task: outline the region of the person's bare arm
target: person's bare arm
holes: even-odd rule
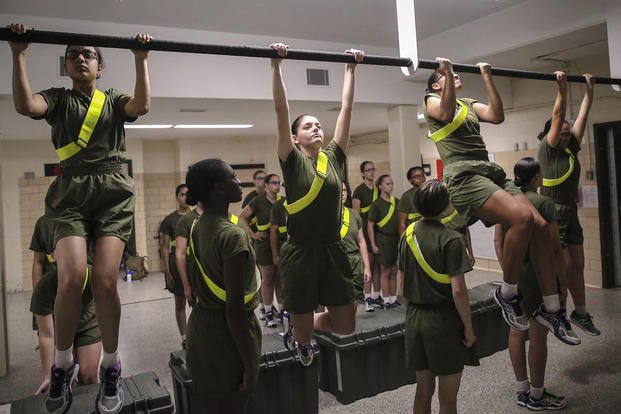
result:
[[[566,73],[559,71],[555,72],[557,79],[557,87],[558,85],[557,95],[553,109],[551,125],[547,135],[547,140],[550,147],[555,148],[559,145],[561,132],[564,121],[565,122],[567,99],[567,90]]]
[[[335,129],[334,140],[345,153],[347,149],[350,135],[350,127],[351,119],[354,103],[355,79],[355,72],[356,64],[347,63],[345,67],[345,71],[342,95],[341,107]],[[354,49],[350,49],[345,52],[354,55],[356,62],[361,62],[364,57],[364,52]]]
[[[448,124],[454,119],[456,106],[456,97],[454,73],[452,63],[450,60],[438,57],[436,60],[439,66],[435,71],[445,77],[444,86],[441,92],[441,97],[439,98],[432,96],[425,101],[427,114],[431,117]]]
[[[451,283],[452,293],[455,305],[460,318],[464,326],[464,337],[463,342],[466,347],[470,347],[475,343],[476,339],[472,326],[471,313],[468,290],[467,289],[463,273],[461,274],[451,276]]]
[[[491,71],[491,66],[487,63],[478,63],[488,96],[488,104],[486,105],[479,102],[474,103],[473,107],[480,121],[496,124],[502,123],[505,119],[504,114],[503,102],[497,90],[492,78]]]
[[[186,237],[178,236],[175,239],[176,248],[175,249],[175,259],[179,275],[183,285],[184,291],[184,295],[189,304],[194,304],[196,299],[191,286],[188,275],[187,270],[187,259],[186,252],[188,243]]]
[[[35,319],[37,324],[38,332],[39,353],[40,357],[42,380],[40,385],[35,394],[45,393],[49,387],[51,370],[54,360],[54,328],[53,317],[50,313],[49,315],[35,315]]]
[[[32,284],[33,290],[37,285],[43,276],[44,270],[44,264],[47,259],[45,253],[41,252],[33,252],[32,276]]]
[[[579,143],[581,143],[586,128],[588,115],[593,101],[593,93],[594,83],[593,76],[587,73],[583,75],[586,80],[586,90],[581,104],[579,113],[571,129],[572,134],[575,136]]]
[[[136,117],[146,114],[150,109],[151,101],[150,84],[148,70],[148,50],[137,49],[132,51],[134,55],[136,74],[134,94],[126,103],[124,107],[124,111],[128,117]],[[140,43],[145,44],[151,41],[152,37],[148,34],[140,34],[135,37]]]

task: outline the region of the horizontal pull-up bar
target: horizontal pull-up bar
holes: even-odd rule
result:
[[[17,35],[7,28],[0,28],[0,40],[63,45],[89,45],[94,46],[127,49],[145,49],[157,51],[177,52],[252,57],[274,58],[279,56],[274,50],[268,47],[216,45],[185,42],[158,40],[153,40],[145,45],[132,38],[85,34],[32,30],[28,30],[24,35]],[[290,49],[285,59],[320,61],[347,63],[356,63],[353,55],[341,53]],[[551,73],[538,72],[492,67],[492,74],[497,76],[556,81],[556,76]],[[383,56],[365,55],[362,64],[402,67],[408,67],[412,63],[410,59]],[[480,74],[479,66],[453,63],[453,68],[457,72]],[[616,85],[621,85],[621,78],[594,77],[594,83]],[[435,60],[419,59],[418,68],[435,70],[438,66]],[[585,83],[584,76],[568,75],[566,79],[570,82]]]

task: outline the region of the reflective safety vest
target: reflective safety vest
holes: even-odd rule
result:
[[[205,282],[212,294],[222,301],[226,303],[227,297],[226,291],[215,283],[206,273],[197,257],[192,236],[196,224],[201,217],[194,219],[190,232],[189,238],[190,252]],[[244,294],[243,300],[244,304],[251,302],[254,298],[256,294],[260,289],[261,285],[261,279],[259,273],[255,272],[257,287],[256,291]]]
[[[372,202],[376,200],[378,198],[379,194],[379,190],[377,186],[375,186],[374,185]],[[370,208],[370,203],[369,205],[360,209],[360,212],[363,214],[368,212]]]
[[[383,219],[376,223],[379,228],[381,228],[385,226],[389,221],[392,216],[393,216],[395,208],[395,198],[391,195],[390,201],[390,205],[389,210],[385,217]]]
[[[88,109],[80,130],[77,140],[57,149],[56,152],[61,161],[66,160],[87,147],[94,129],[100,117],[106,98],[104,93],[96,89],[92,98]]]
[[[432,140],[437,143],[445,138],[451,134],[456,130],[463,124],[467,117],[468,113],[468,108],[461,100],[457,99],[456,101],[459,106],[457,113],[452,121],[444,126],[440,129],[433,133],[428,133],[428,138]]]
[[[557,186],[561,184],[569,178],[573,172],[574,168],[575,156],[569,148],[564,148],[564,152],[568,154],[569,158],[569,168],[567,172],[560,177],[553,179],[549,179],[543,178],[543,186],[550,187]]]
[[[439,273],[432,269],[423,256],[419,245],[415,235],[414,234],[415,223],[413,223],[406,229],[406,240],[416,260],[419,265],[429,277],[438,282],[444,284],[451,284],[450,275],[446,274]]]
[[[347,233],[350,226],[350,214],[349,209],[344,206],[343,207],[342,220],[342,224],[340,232],[340,235],[341,239],[344,239]]]
[[[327,176],[328,158],[324,151],[320,151],[318,155],[316,170],[316,173],[308,193],[296,201],[290,204],[286,201],[283,205],[289,214],[295,214],[301,211],[312,203],[320,191]]]

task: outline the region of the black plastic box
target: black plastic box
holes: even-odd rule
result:
[[[121,385],[124,391],[124,403],[121,414],[168,414],[173,413],[174,409],[169,392],[159,384],[159,379],[153,371],[121,379]],[[73,402],[69,413],[81,414],[94,413],[96,396],[99,390],[99,383],[85,386],[76,387],[74,391]],[[43,404],[44,395],[39,395],[12,402],[10,414],[36,414],[45,412]]]
[[[267,414],[280,413],[313,414],[318,413],[318,379],[319,353],[315,353],[315,360],[310,367],[303,367],[293,352],[286,349],[281,336],[277,334],[267,334],[262,336],[262,354],[260,360],[258,383],[254,394],[248,402],[247,414]],[[199,412],[191,396],[191,389],[192,379],[188,376],[184,350],[171,353],[169,365],[171,369],[177,414],[195,414]]]
[[[315,337],[322,352],[319,388],[335,395],[339,402],[346,404],[409,384],[415,383],[415,371],[405,367],[405,313],[408,306],[404,305],[390,310],[381,310],[357,315],[356,330],[352,335],[341,335],[324,332],[316,332]],[[493,299],[493,293],[498,285],[491,283],[475,287],[469,291],[474,331],[477,338],[476,346],[479,357],[484,357],[507,348],[508,326],[502,317],[500,310]]]

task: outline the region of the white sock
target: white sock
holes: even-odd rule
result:
[[[586,315],[587,312],[586,307],[587,306],[575,306],[575,313],[582,315]]]
[[[541,399],[543,395],[544,387],[539,387],[541,388],[533,387],[531,384],[530,389],[530,395],[533,399],[537,400]]]
[[[390,303],[390,295],[388,294],[385,295],[382,291],[382,296],[384,303]]]
[[[73,344],[68,349],[64,350],[55,349],[54,363],[56,367],[66,369],[70,368],[72,365],[74,360],[73,353]]]
[[[390,299],[390,303],[393,304],[397,301],[397,296],[391,296]]]
[[[364,293],[365,300],[366,299],[371,298],[371,293]]]
[[[187,340],[186,339],[186,335],[184,334],[185,335],[181,335],[182,342],[183,341]]]
[[[380,294],[379,292],[375,292],[375,290],[372,294],[372,299],[374,300],[378,298],[379,298]]]
[[[103,354],[102,362],[101,364],[103,368],[109,368],[115,365],[118,361],[119,360],[118,355],[118,349],[113,353],[108,353],[104,351]]]
[[[552,295],[542,296],[543,301],[545,310],[548,312],[554,313],[559,311],[560,309],[560,304],[557,293]]]
[[[522,381],[516,381],[517,387],[517,392],[519,392],[523,393],[528,392],[530,388],[530,384],[528,380],[529,379],[526,379]]]
[[[518,289],[517,284],[509,284],[505,282],[503,282],[501,286],[501,294],[503,298],[507,299],[511,299],[518,295]]]
[[[267,313],[272,312],[272,305],[265,305],[265,312]]]

